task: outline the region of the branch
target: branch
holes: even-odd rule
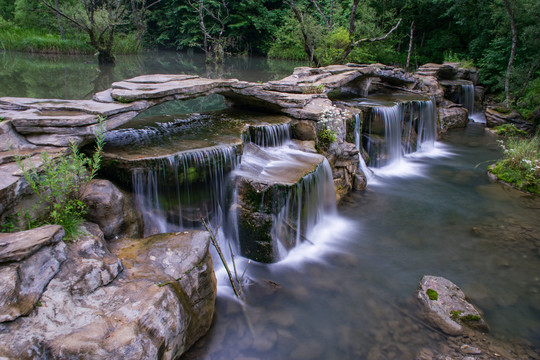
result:
[[[40,0],[44,5],[57,14],[62,17],[66,19],[72,23],[76,26],[87,32],[90,30],[86,25],[82,24],[73,18],[69,16],[62,12],[54,6],[44,0]]]
[[[402,19],[400,18],[398,22],[388,33],[383,36],[374,38],[367,38],[361,39],[353,43],[353,46],[357,46],[361,43],[366,42],[374,42],[384,40],[394,31],[398,28],[400,24]]]
[[[326,23],[327,29],[331,30],[331,26],[327,18],[320,8],[317,2],[317,0],[310,0],[311,2],[315,7],[319,13],[322,17],[325,23]]]

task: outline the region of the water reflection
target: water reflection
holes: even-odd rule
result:
[[[117,65],[113,67],[99,67],[93,56],[83,55],[55,55],[2,52],[0,54],[0,96],[71,99],[90,99],[94,93],[107,89],[112,82],[146,74],[192,74],[210,78],[236,78],[247,81],[260,82],[277,79],[290,75],[294,67],[303,65],[302,63],[261,58],[241,57],[230,57],[221,65],[206,64],[204,55],[191,52],[168,52],[162,51],[146,52],[142,54],[117,56]]]

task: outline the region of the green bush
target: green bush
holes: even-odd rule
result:
[[[534,137],[528,138],[511,137],[504,141],[500,140],[499,143],[504,152],[504,158],[500,160],[492,167],[491,172],[497,176],[501,180],[513,185],[522,190],[534,193],[540,194],[540,134],[536,134]]]
[[[527,132],[519,129],[513,124],[506,123],[498,126],[493,129],[498,133],[496,134],[507,137],[519,136],[523,136],[527,135]]]
[[[79,151],[77,145],[71,143],[70,148],[71,152],[67,155],[58,157],[52,157],[44,151],[41,156],[42,164],[40,168],[32,166],[28,167],[20,157],[17,162],[30,187],[37,196],[39,201],[36,207],[44,206],[47,213],[35,221],[27,223],[29,228],[49,224],[62,225],[66,233],[66,239],[70,239],[77,235],[79,227],[84,220],[83,216],[86,212],[86,206],[81,200],[83,194],[89,181],[94,178],[101,165],[102,150],[104,143],[104,131],[102,127],[96,134],[96,145],[94,153],[91,159]]]

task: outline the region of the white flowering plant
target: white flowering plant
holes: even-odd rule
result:
[[[333,105],[324,109],[321,114],[318,123],[318,146],[320,150],[327,150],[330,144],[337,141],[337,133],[335,129],[337,122],[343,121],[342,114],[341,110]]]
[[[505,140],[498,140],[499,146],[503,150],[504,158],[498,161],[491,170],[499,179],[514,185],[520,189],[530,192],[540,194],[540,133],[534,136],[529,138],[511,137]]]

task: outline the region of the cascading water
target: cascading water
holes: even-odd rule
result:
[[[291,139],[291,128],[289,122],[284,124],[278,124],[259,126],[250,126],[249,131],[249,136],[248,141],[262,147],[270,147],[281,146]]]
[[[227,231],[232,236],[236,235],[235,241],[239,245],[242,255],[261,262],[273,262],[284,259],[289,251],[309,237],[314,226],[326,215],[336,213],[336,203],[331,170],[327,160],[320,155],[304,152],[294,148],[290,143],[282,146],[263,148],[253,144],[246,144],[240,166],[234,172],[238,202],[230,211],[228,225],[237,225]]]
[[[208,218],[212,222],[218,220],[221,210],[220,205],[224,197],[224,191],[227,174],[239,164],[239,156],[236,149],[230,146],[224,146],[182,153],[155,160],[153,168],[133,169],[132,180],[136,201],[143,214],[145,222],[145,235],[162,232],[175,231],[190,228],[200,228],[200,217]]]
[[[279,251],[279,258],[283,259],[289,250],[301,244],[305,239],[309,239],[314,228],[322,219],[324,216],[336,213],[336,204],[331,169],[328,162],[325,158],[322,163],[318,165],[314,172],[307,175],[298,183],[277,196],[275,204],[274,220],[271,233]],[[295,237],[290,236],[292,227]]]
[[[370,167],[382,167],[401,160],[403,155],[419,151],[423,151],[433,148],[437,136],[436,121],[436,108],[433,100],[415,100],[406,102],[400,102],[390,106],[379,106],[369,103],[370,109],[366,118],[366,122],[363,126],[363,144],[370,157]],[[355,137],[361,139],[360,127],[357,126]],[[360,150],[358,141],[357,145]]]
[[[461,87],[460,98],[460,104],[461,104],[467,109],[469,113],[469,117],[473,116],[474,110],[474,85],[470,84],[463,84],[459,87]]]

